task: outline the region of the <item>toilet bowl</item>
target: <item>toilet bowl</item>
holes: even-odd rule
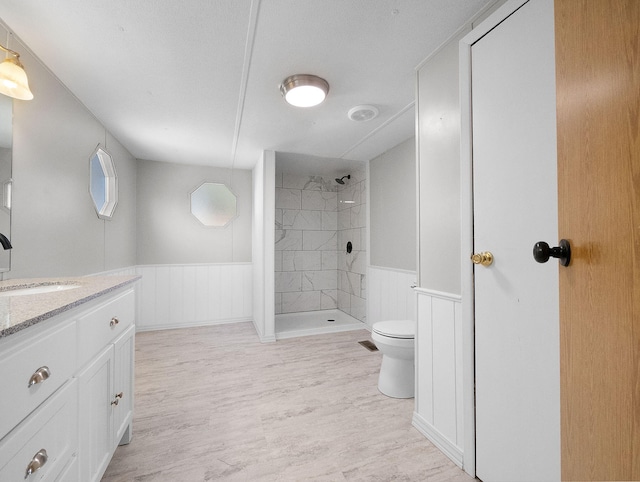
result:
[[[395,398],[413,398],[415,390],[414,346],[415,330],[415,322],[411,320],[390,320],[373,323],[371,338],[383,356],[378,383],[378,389],[385,395]]]

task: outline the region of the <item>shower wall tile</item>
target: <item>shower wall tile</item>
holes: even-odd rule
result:
[[[351,175],[351,183],[358,183],[362,182],[366,180],[366,167],[363,166],[363,167],[352,170]]]
[[[340,210],[349,209],[354,206],[361,204],[361,189],[359,184],[351,185],[343,190],[339,191],[338,196],[338,202]]]
[[[283,209],[301,209],[301,191],[293,189],[275,188],[275,207]]]
[[[346,312],[346,313],[350,314],[351,311],[350,306],[351,298],[350,294],[342,290],[338,290],[338,309],[339,309]]]
[[[360,297],[352,295],[350,299],[350,315],[362,321],[366,321],[366,300]]]
[[[321,308],[319,308],[323,310],[332,309],[336,309],[338,306],[337,298],[338,296],[338,290],[321,290]]]
[[[338,270],[338,255],[337,251],[321,251],[321,269],[326,270]]]
[[[275,250],[283,251],[286,250],[301,250],[303,243],[303,232],[298,230],[275,230]]]
[[[337,211],[337,192],[313,191],[301,191],[301,209],[325,211]]]
[[[359,205],[353,207],[349,210],[350,212],[350,228],[362,228],[366,226],[366,209],[365,205]]]
[[[337,231],[303,231],[302,250],[337,250]]]
[[[307,311],[315,311],[321,309],[321,292],[317,291],[309,291],[305,292],[300,292],[282,293],[282,313],[300,312]]]
[[[347,242],[351,241],[353,251],[364,251],[364,245],[362,244],[361,235],[360,229],[346,229],[338,232],[338,244],[340,247],[340,249],[346,249]]]
[[[349,294],[361,297],[363,292],[364,276],[359,274],[346,271],[342,271],[341,274],[339,283],[339,289]]]
[[[338,230],[344,230],[352,228],[351,223],[351,219],[350,210],[346,209],[348,210],[343,210],[339,211],[338,216]]]
[[[275,293],[275,300],[274,304],[275,310],[275,314],[279,314],[282,313],[282,294],[280,293]]]
[[[337,211],[321,211],[321,230],[337,230],[337,223],[338,215]]]
[[[366,274],[366,253],[363,251],[355,251],[349,254],[345,253],[344,252],[342,268],[349,272],[356,273],[362,275]]]
[[[326,271],[305,271],[302,275],[302,291],[319,291],[333,289],[337,289],[337,278],[336,271],[332,270]]]
[[[318,251],[286,251],[282,253],[282,271],[297,271],[320,270],[322,269],[322,252]]]
[[[275,272],[275,291],[280,293],[300,291],[302,286],[302,272]]]
[[[308,176],[284,173],[283,178],[283,187],[293,189],[307,190],[324,191],[331,191],[335,192],[337,190],[335,181],[332,179],[325,179],[321,176]]]
[[[282,225],[283,229],[310,230],[322,230],[322,211],[298,210],[291,210],[285,209],[283,212]]]
[[[276,172],[276,291],[276,313],[284,313],[338,308],[364,321],[364,276],[366,268],[365,238],[366,234],[365,183],[366,168],[361,168],[351,173],[351,178],[344,186],[336,184],[333,177],[309,176]],[[352,241],[353,249],[351,254],[346,253],[346,241]]]

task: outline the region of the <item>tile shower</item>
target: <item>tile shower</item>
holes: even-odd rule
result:
[[[361,321],[366,321],[366,287],[365,283],[366,265],[366,214],[365,169],[363,167],[348,173],[352,176],[343,187],[335,182],[336,175],[325,176],[289,174],[276,169],[275,216],[275,313],[280,314],[338,309]],[[349,240],[352,245],[352,253],[347,253],[346,247]]]

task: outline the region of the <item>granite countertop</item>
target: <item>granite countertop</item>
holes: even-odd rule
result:
[[[23,279],[8,280],[0,282],[0,339],[6,337],[59,314],[81,305],[107,293],[133,283],[142,277],[138,276],[90,276],[88,277],[66,277]],[[16,289],[34,287],[41,287],[61,284],[64,288],[70,285],[78,287],[51,292],[9,296],[2,295]]]

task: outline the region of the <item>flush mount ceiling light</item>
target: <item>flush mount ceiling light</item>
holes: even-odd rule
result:
[[[0,49],[6,52],[10,55],[0,65],[0,93],[19,100],[30,100],[34,97],[29,88],[27,76],[23,66],[19,59],[20,55],[16,52],[0,45]]]
[[[287,77],[280,86],[280,90],[286,101],[290,104],[297,107],[311,107],[319,104],[324,101],[329,90],[329,85],[327,81],[315,75],[303,74],[298,74]]]
[[[375,106],[371,105],[359,105],[354,107],[348,111],[348,118],[353,121],[360,122],[368,121],[378,116],[379,110]]]

